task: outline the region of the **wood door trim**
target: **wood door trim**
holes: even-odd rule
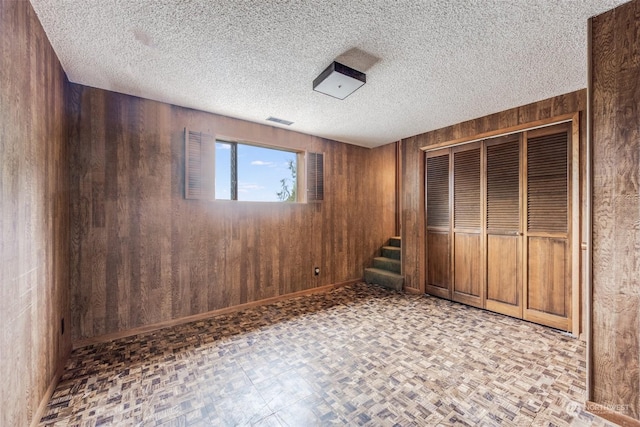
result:
[[[583,219],[586,225],[585,236],[586,249],[584,259],[584,307],[585,321],[584,319],[586,342],[586,384],[585,397],[588,402],[592,400],[593,392],[593,354],[594,350],[592,328],[593,306],[593,257],[593,205],[593,150],[592,146],[593,124],[593,98],[594,94],[593,79],[593,16],[587,20],[587,92],[586,112],[585,171],[585,215]]]
[[[529,272],[528,259],[528,250],[527,203],[526,199],[527,195],[527,188],[528,146],[527,142],[528,130],[521,133],[520,142],[520,210],[520,231],[522,236],[520,240],[521,272],[519,287],[521,300],[521,315],[524,320],[529,303],[528,292],[528,276]]]
[[[570,325],[572,333],[578,337],[582,331],[580,327],[581,323],[581,314],[580,281],[581,271],[580,267],[581,257],[581,244],[580,246],[581,235],[580,231],[582,227],[581,221],[580,196],[580,149],[581,143],[580,139],[579,112],[576,112],[572,120],[570,132],[571,134],[568,170],[570,171],[570,177],[568,190],[570,195],[569,200],[569,219],[570,223],[568,229],[570,232],[569,249],[571,257],[570,267],[571,269],[571,275],[570,314],[571,318]]]
[[[527,137],[528,139],[551,135],[563,132],[571,133],[571,123],[574,115],[572,115],[572,120],[567,121],[555,124],[551,124],[547,126],[541,128],[531,129],[527,131]]]
[[[508,135],[537,129],[564,123],[572,122],[577,113],[572,113],[525,123],[505,128],[473,135],[474,136],[464,137],[422,147],[419,149],[428,153],[439,149],[451,147],[459,145],[468,144],[486,139]]]
[[[426,158],[437,157],[443,155],[451,154],[449,148],[441,148],[443,149],[434,150],[430,150],[425,152],[426,154]]]
[[[450,241],[448,257],[449,255],[449,273],[448,294],[447,298],[451,300],[453,299],[453,290],[455,286],[455,257],[454,259],[455,247],[454,218],[454,210],[455,202],[454,198],[455,194],[454,165],[454,155],[448,147],[447,149],[442,151],[448,151],[449,161],[449,243]],[[425,154],[429,157],[429,151]]]

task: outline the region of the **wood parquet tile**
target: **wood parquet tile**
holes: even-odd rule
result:
[[[40,426],[323,426],[342,425],[369,426],[610,426],[605,421],[584,411],[585,343],[544,327],[431,297],[398,293],[365,284],[356,284],[324,294],[310,295],[75,350],[41,420]]]

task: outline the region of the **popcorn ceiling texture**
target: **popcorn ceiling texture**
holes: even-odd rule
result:
[[[234,0],[30,0],[70,80],[77,83],[261,123],[270,115],[295,122],[289,129],[354,144],[373,147],[424,132],[586,87],[587,19],[627,0],[433,0],[370,0],[244,1]],[[343,101],[312,91],[312,80],[335,59],[367,73],[367,84]]]

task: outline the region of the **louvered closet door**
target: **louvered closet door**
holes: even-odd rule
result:
[[[524,308],[523,317],[528,320],[565,330],[571,330],[571,264],[569,232],[570,228],[569,189],[569,153],[571,129],[566,125],[559,125],[526,133],[526,202],[527,206],[524,254],[525,263],[524,300]]]
[[[482,219],[481,148],[480,142],[453,149],[453,185],[454,189],[453,200],[454,204],[453,253],[453,279],[452,300],[479,307],[483,307]]]
[[[426,153],[426,171],[425,175],[427,232],[426,247],[427,265],[426,293],[446,298],[451,298],[450,287],[450,182],[450,160],[449,149]]]
[[[522,317],[522,282],[521,275],[522,249],[520,202],[520,134],[487,141],[486,150],[486,175],[487,179],[486,206],[486,294],[485,309],[516,317]]]

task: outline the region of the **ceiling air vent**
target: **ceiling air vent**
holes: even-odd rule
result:
[[[291,121],[286,120],[270,116],[265,120],[270,121],[284,125],[289,126],[293,124],[293,122]]]

